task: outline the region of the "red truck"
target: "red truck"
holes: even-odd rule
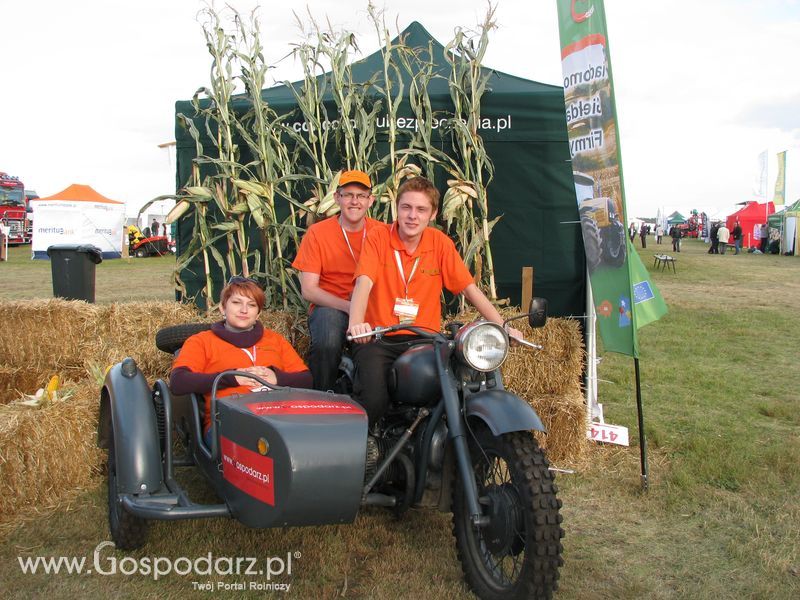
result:
[[[25,194],[24,185],[17,176],[16,178],[0,171],[0,221],[9,229],[8,240],[9,245],[27,244],[31,242],[31,236],[30,217],[28,200]]]

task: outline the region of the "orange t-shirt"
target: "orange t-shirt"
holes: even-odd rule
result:
[[[242,349],[222,339],[209,330],[192,335],[185,341],[180,352],[173,362],[172,368],[185,367],[196,373],[216,373],[226,370],[254,366],[274,367],[285,372],[301,372],[309,369],[286,339],[275,331],[264,328],[264,332],[260,340],[253,347]],[[218,389],[217,397],[249,393],[252,389],[244,385]],[[211,393],[205,395],[205,406],[204,429],[210,426],[210,411]]]
[[[366,219],[365,228],[356,232],[344,232],[338,221],[338,216],[334,216],[312,225],[304,235],[292,266],[300,271],[319,274],[319,288],[345,300],[349,300],[354,286],[353,275],[361,253],[364,239],[374,229],[388,229],[384,223],[370,218]]]
[[[366,274],[373,282],[364,320],[374,327],[397,324],[401,321],[394,313],[396,298],[409,298],[420,306],[414,325],[439,331],[441,327],[441,295],[443,287],[457,295],[473,282],[473,278],[457,251],[453,242],[447,235],[436,229],[429,227],[424,230],[418,246],[413,254],[408,253],[398,235],[395,226],[373,230],[367,237],[354,278]],[[395,252],[399,253],[403,268],[403,277],[399,272]],[[403,279],[408,280],[407,293]],[[419,261],[414,271],[414,264],[418,257]]]

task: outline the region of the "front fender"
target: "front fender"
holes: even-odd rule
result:
[[[107,447],[108,434],[113,434],[118,487],[119,493],[131,493],[154,492],[162,487],[163,479],[160,442],[155,411],[152,398],[152,391],[143,375],[132,359],[128,358],[116,364],[107,372],[101,393],[101,409],[98,433],[99,445]]]
[[[526,402],[515,395],[504,390],[484,390],[467,397],[465,404],[466,417],[477,417],[484,421],[495,436],[514,431],[536,430],[546,433],[546,430],[535,410]]]

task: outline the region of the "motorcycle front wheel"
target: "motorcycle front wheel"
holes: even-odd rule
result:
[[[470,443],[470,453],[483,515],[489,517],[488,525],[475,529],[472,525],[460,476],[454,491],[453,504],[453,528],[459,558],[468,585],[481,599],[504,600],[522,598],[551,598],[557,587],[559,568],[563,563],[562,554],[561,502],[556,496],[557,488],[543,452],[530,432],[514,432],[496,436],[482,425]]]

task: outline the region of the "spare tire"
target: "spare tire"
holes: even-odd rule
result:
[[[157,348],[162,351],[171,354],[180,349],[187,338],[197,333],[211,329],[212,323],[192,323],[162,328],[156,334],[155,339]]]

